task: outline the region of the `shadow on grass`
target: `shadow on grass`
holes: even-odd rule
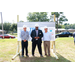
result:
[[[50,56],[52,57],[23,57],[19,56],[21,62],[71,62],[71,61],[65,58],[58,53],[57,54],[59,58],[58,60],[54,57]]]
[[[55,62],[72,62],[68,59],[67,59],[58,53],[56,53],[59,59]]]

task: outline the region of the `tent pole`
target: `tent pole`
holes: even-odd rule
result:
[[[1,14],[1,20],[2,28],[3,40],[4,38],[4,34],[3,23],[2,12],[0,12]]]
[[[55,41],[52,41],[51,44],[51,50],[56,59],[59,59],[57,55],[56,54],[55,43]],[[54,23],[55,21],[55,14],[54,16]]]

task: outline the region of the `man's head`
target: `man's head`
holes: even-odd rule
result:
[[[35,29],[38,30],[39,26],[38,24],[35,24]]]
[[[44,28],[45,32],[48,32],[48,27],[46,25]]]
[[[26,25],[23,25],[23,30],[26,31],[27,27]]]

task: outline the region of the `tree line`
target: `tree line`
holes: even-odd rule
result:
[[[17,32],[17,24],[15,23],[12,24],[8,22],[9,23],[4,22],[6,23],[3,23],[3,27],[6,32],[6,33],[10,33],[10,31],[13,35],[13,32]],[[2,25],[0,23],[0,29],[2,29]]]
[[[3,23],[4,30],[8,32],[5,33],[10,33],[10,31],[13,35],[14,32],[17,32],[17,23],[12,23],[14,24],[8,23]],[[62,25],[58,24],[58,28],[71,29],[75,29],[75,24],[64,23],[66,24]],[[0,23],[0,29],[2,29],[2,25]],[[56,28],[57,28],[57,27],[56,26]]]
[[[75,29],[75,23],[73,24],[68,24],[64,25],[66,24],[62,25],[58,25],[58,28],[70,29]]]

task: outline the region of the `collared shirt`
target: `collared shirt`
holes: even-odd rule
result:
[[[38,30],[36,30],[36,37],[38,37]],[[36,40],[38,40],[37,38]]]
[[[29,32],[27,31],[22,31],[21,34],[21,40],[28,40],[29,38]]]
[[[44,31],[43,41],[50,41],[51,39],[51,33],[49,32],[45,33]]]
[[[36,36],[38,36],[38,30],[36,30]]]

